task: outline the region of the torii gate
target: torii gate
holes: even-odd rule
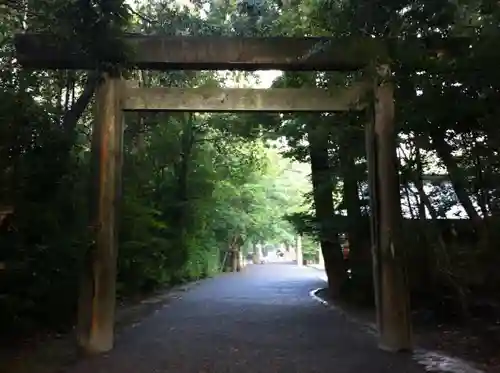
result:
[[[95,162],[93,177],[94,195],[91,201],[95,231],[95,243],[85,267],[79,301],[77,339],[79,346],[87,353],[105,352],[113,348],[117,243],[117,206],[121,198],[121,170],[123,147],[123,111],[212,111],[329,112],[366,109],[361,99],[367,90],[373,89],[375,101],[371,108],[366,131],[366,146],[369,172],[375,293],[380,347],[390,351],[410,350],[412,346],[410,314],[405,274],[401,258],[403,249],[400,241],[401,213],[395,138],[393,88],[388,80],[391,72],[386,64],[377,68],[378,78],[373,81],[327,90],[307,88],[285,89],[168,88],[141,88],[132,83],[105,74],[97,92],[95,122],[92,141],[92,152]],[[287,37],[249,38],[126,35],[123,40],[134,52],[129,64],[140,69],[171,70],[250,70],[267,69],[297,71],[346,71],[364,69],[372,64],[385,48],[377,39],[291,38]],[[15,36],[18,61],[26,68],[51,69],[93,69],[97,64],[69,42],[55,41],[51,35],[24,34]]]

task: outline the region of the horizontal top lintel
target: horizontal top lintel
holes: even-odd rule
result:
[[[397,60],[400,65],[410,69],[436,69],[435,62],[444,57],[462,56],[475,52],[470,49],[471,39],[466,37],[401,39],[397,38],[384,39],[354,36],[334,38],[330,37],[247,37],[201,36],[177,36],[126,34],[122,37],[129,60],[126,65],[130,68],[158,70],[243,70],[326,71],[351,71],[361,69],[373,62],[387,61],[389,57]],[[15,44],[18,61],[25,67],[43,69],[95,69],[99,61],[110,62],[118,62],[120,58],[117,48],[102,48],[103,55],[93,56],[74,41],[49,34],[26,34],[15,35]],[[499,44],[496,39],[484,38],[474,43],[483,50],[490,50]],[[439,69],[454,68],[439,65]]]
[[[347,38],[337,39],[317,37],[230,37],[208,36],[152,36],[129,34],[123,37],[130,59],[130,66],[142,69],[165,70],[286,70],[322,70],[326,71],[339,70],[355,70],[366,66],[380,48],[374,39]],[[97,59],[91,57],[72,40],[57,39],[49,34],[19,34],[14,37],[18,59],[23,66],[33,68],[56,69],[94,69],[97,64]],[[119,59],[118,54],[111,48],[100,59],[106,61],[115,61]]]
[[[365,84],[355,84],[349,87],[336,87],[335,89],[325,90],[317,88],[271,88],[267,89],[203,87],[193,88],[150,88],[138,87],[133,83],[127,82],[123,91],[123,109],[127,111],[180,111],[203,112],[334,112],[352,110],[362,110],[366,106],[363,99],[367,88]]]

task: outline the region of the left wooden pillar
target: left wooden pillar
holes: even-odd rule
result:
[[[121,79],[104,74],[96,94],[95,115],[92,137],[91,171],[90,190],[90,225],[93,231],[93,240],[86,255],[82,275],[78,307],[77,338],[78,346],[84,354],[94,354],[109,351],[113,348],[116,289],[116,281],[118,238],[118,210],[121,197],[121,173],[123,154],[123,120],[121,92]]]

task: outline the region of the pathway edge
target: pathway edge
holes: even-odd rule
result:
[[[456,373],[486,373],[486,372],[475,367],[474,363],[458,358],[447,355],[440,351],[431,351],[416,347],[412,353],[412,359],[425,368],[429,372]],[[328,308],[334,310],[351,322],[361,327],[362,330],[373,335],[377,335],[377,329],[375,324],[364,322],[352,316],[345,310],[331,302],[319,296],[318,293],[327,288],[317,288],[309,292],[311,298]]]

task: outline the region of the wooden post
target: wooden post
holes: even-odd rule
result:
[[[261,264],[261,262],[263,258],[262,247],[260,243],[256,243],[258,244],[254,245],[255,250],[254,255],[254,261],[253,259],[254,264]]]
[[[383,350],[395,351],[412,350],[412,337],[408,289],[405,268],[402,240],[402,222],[396,148],[396,134],[394,118],[394,102],[393,87],[390,81],[391,73],[389,66],[382,66],[377,69],[378,78],[375,87],[375,104],[374,149],[369,152],[374,157],[369,157],[369,168],[372,173],[375,171],[376,178],[372,179],[371,197],[375,206],[372,216],[374,222],[375,238],[374,244],[375,288],[378,300],[378,324],[380,336],[379,345]]]
[[[297,264],[298,266],[302,266],[303,265],[303,261],[302,242],[302,237],[299,233],[296,237],[296,243],[295,247]]]
[[[242,248],[240,248],[239,255],[239,269],[240,271],[245,268],[246,264],[246,263],[243,252]]]
[[[253,250],[252,257],[252,263],[254,264],[258,264],[258,259],[259,261],[258,255],[258,251],[257,253],[258,248],[258,244],[255,242],[253,242],[252,245]]]
[[[237,272],[239,271],[238,266],[239,268],[239,259],[238,248],[236,247],[232,247],[231,250],[231,272]]]
[[[94,240],[87,253],[83,269],[78,309],[77,342],[83,353],[92,354],[109,351],[113,348],[116,278],[116,271],[118,232],[117,225],[118,216],[117,210],[121,194],[121,180],[123,121],[121,106],[121,80],[105,74],[96,94],[95,119],[92,137],[92,169],[90,206],[91,212],[91,226],[94,236]]]

